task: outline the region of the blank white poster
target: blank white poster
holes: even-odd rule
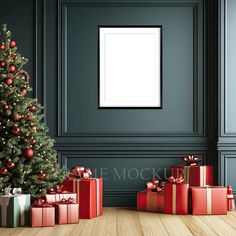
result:
[[[161,107],[161,27],[101,27],[99,29],[99,107],[147,107]]]

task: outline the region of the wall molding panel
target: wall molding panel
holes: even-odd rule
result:
[[[200,1],[189,2],[187,1],[177,1],[173,2],[163,1],[155,1],[152,3],[139,3],[135,1],[127,3],[118,3],[114,2],[104,3],[82,3],[79,1],[64,1],[58,0],[58,7],[59,43],[58,56],[59,54],[58,63],[59,67],[58,100],[58,127],[57,140],[69,138],[76,140],[80,138],[91,138],[95,137],[99,138],[108,137],[110,138],[119,137],[123,138],[128,137],[148,137],[152,138],[165,137],[176,137],[177,140],[180,137],[187,137],[192,138],[193,142],[201,141],[202,137],[205,137],[204,124],[205,120],[204,107],[204,103],[202,93],[204,91],[203,84],[203,77],[202,65],[198,65],[203,62],[202,41],[199,45],[199,40],[203,40],[198,36],[203,34],[203,30],[199,18],[202,12],[198,10]],[[68,129],[68,71],[67,67],[68,63],[68,50],[67,52],[68,44],[68,32],[67,28],[69,24],[68,21],[68,9],[72,8],[76,9],[82,7],[90,8],[97,7],[128,7],[165,7],[192,8],[193,26],[192,32],[193,36],[193,90],[192,94],[193,98],[193,126],[191,132],[179,131],[178,132],[162,131],[142,132],[138,131],[134,132],[126,131],[119,131],[93,132],[89,131],[83,132],[75,132],[71,133]]]

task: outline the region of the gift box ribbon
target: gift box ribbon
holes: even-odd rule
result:
[[[182,157],[182,159],[185,163],[186,162],[187,165],[192,166],[197,165],[201,160],[197,157],[194,155],[190,155]]]
[[[147,189],[147,191],[160,192],[164,190],[164,182],[161,183],[159,180],[155,179],[154,179],[151,181],[146,183]]]
[[[81,179],[87,179],[91,177],[92,176],[92,172],[90,168],[85,169],[85,167],[83,166],[78,166],[76,167],[75,167],[71,169],[68,177],[70,178],[68,179],[74,179],[72,178]]]
[[[206,166],[199,166],[200,170],[200,186],[205,186],[206,184],[206,174],[207,176]],[[184,166],[184,173],[185,183],[189,183],[190,174],[191,170],[191,166]]]
[[[206,186],[206,190],[207,200],[207,214],[211,214],[212,212],[212,195],[211,188],[210,188]]]
[[[177,200],[176,199],[176,185],[179,184],[183,183],[184,181],[183,177],[181,176],[177,178],[175,178],[172,176],[170,177],[169,177],[168,181],[169,179],[169,181],[172,185],[172,214],[176,214],[176,204]]]
[[[39,200],[34,200],[33,205],[33,207],[50,207],[53,206],[48,203],[44,201],[46,200],[42,199],[37,199]]]
[[[100,199],[101,201],[100,196],[100,183],[99,179],[96,178],[96,204],[97,202],[96,208],[97,216],[101,214],[100,203]]]
[[[76,203],[74,198],[69,197],[68,199],[62,198],[64,199],[61,199],[59,203],[64,204],[71,204]]]
[[[57,185],[56,188],[57,189],[52,188],[48,190],[48,193],[51,194],[60,194],[71,193],[67,191],[63,191],[62,188],[63,190],[63,185],[59,184],[61,185]]]

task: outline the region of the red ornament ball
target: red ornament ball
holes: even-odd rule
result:
[[[7,64],[3,61],[0,61],[0,67],[4,68],[6,65]]]
[[[23,155],[27,158],[31,159],[34,155],[34,151],[30,148],[26,148],[23,153]]]
[[[4,82],[8,85],[10,86],[13,82],[13,79],[9,77],[7,78],[6,78]]]
[[[21,91],[23,95],[26,95],[27,93],[27,89],[26,88],[22,88]]]
[[[16,69],[15,65],[10,65],[8,71],[11,73],[13,73]]]
[[[17,126],[13,126],[12,129],[12,133],[15,135],[19,135],[20,132],[20,128]]]
[[[5,45],[3,44],[0,45],[0,50],[4,50],[5,49]]]
[[[14,48],[16,45],[16,41],[12,40],[11,40],[9,44],[10,49],[11,48]]]
[[[21,118],[20,115],[16,114],[13,114],[12,116],[12,120],[15,121],[17,121]]]
[[[40,171],[40,173],[38,175],[38,179],[41,180],[45,180],[46,176],[43,172],[44,171]]]
[[[29,145],[35,145],[36,144],[36,140],[35,139],[31,139],[29,143],[31,144]]]
[[[3,107],[4,110],[8,110],[9,108],[10,107],[6,104],[4,104]]]
[[[8,171],[6,167],[0,167],[0,175],[6,175]]]
[[[30,112],[36,112],[37,110],[38,109],[34,106],[31,106],[29,109]]]
[[[8,169],[12,169],[15,168],[15,163],[10,160],[9,159],[6,165]]]

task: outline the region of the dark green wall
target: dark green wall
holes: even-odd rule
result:
[[[218,116],[217,77],[218,73],[217,68],[217,1],[211,0],[152,0],[148,1],[142,0],[99,0],[95,1],[67,0],[47,0],[28,1],[24,0],[19,4],[15,19],[9,20],[10,12],[4,12],[11,28],[18,37],[19,50],[31,59],[27,68],[32,75],[35,94],[45,106],[46,122],[50,129],[50,133],[56,140],[56,147],[59,153],[59,161],[69,168],[77,164],[89,166],[95,171],[97,176],[104,175],[104,195],[105,205],[135,205],[135,193],[142,189],[148,178],[155,174],[163,177],[168,176],[169,172],[164,170],[172,164],[182,163],[178,158],[185,154],[196,153],[206,163],[214,164],[217,171],[217,148]],[[97,56],[97,25],[121,25],[163,25],[163,109],[97,109],[98,67]],[[226,176],[219,165],[220,175]],[[5,2],[5,8],[11,9]]]
[[[236,17],[236,2],[232,0],[220,0],[219,3],[219,8],[221,13],[221,17],[219,21],[219,51],[221,55],[219,59],[219,72],[218,76],[219,80],[219,127],[218,153],[219,159],[219,182],[223,185],[232,185],[234,190],[236,190],[235,174],[236,162],[236,111],[235,107],[236,97],[235,93],[236,83],[235,77],[236,73],[235,67],[236,59],[235,53],[236,49],[235,43],[236,37],[235,25]],[[236,191],[233,192],[236,194]]]

